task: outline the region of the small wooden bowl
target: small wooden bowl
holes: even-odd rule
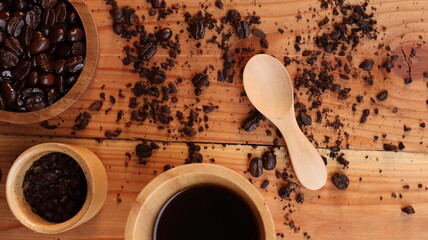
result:
[[[13,164],[9,172],[6,183],[6,196],[9,207],[16,218],[25,226],[39,233],[53,234],[66,231],[76,227],[88,221],[96,215],[102,207],[106,199],[107,193],[107,177],[105,169],[99,158],[89,150],[80,146],[57,143],[43,143],[28,149],[19,156]],[[55,223],[49,222],[43,219],[38,215],[32,212],[31,208],[24,199],[22,186],[25,174],[32,164],[41,157],[52,152],[60,152],[68,155],[77,161],[85,175],[87,183],[87,195],[84,204],[78,213],[73,217],[67,221],[60,223]]]
[[[171,169],[160,175],[153,180],[141,191],[132,207],[128,217],[125,233],[125,240],[149,240],[153,238],[153,233],[155,222],[161,209],[170,198],[182,190],[191,186],[203,184],[212,184],[224,187],[231,190],[240,196],[248,205],[253,212],[256,218],[258,223],[261,240],[275,240],[275,231],[273,219],[266,203],[263,197],[248,180],[237,173],[224,167],[212,164],[190,164]]]
[[[86,41],[86,48],[85,65],[78,79],[69,92],[56,102],[48,107],[32,112],[18,112],[4,111],[0,110],[0,121],[17,124],[26,124],[43,121],[54,117],[62,113],[78,100],[91,83],[93,77],[98,63],[99,53],[99,37],[95,21],[94,21],[93,17],[84,0],[68,0],[76,10],[81,19],[85,31]]]

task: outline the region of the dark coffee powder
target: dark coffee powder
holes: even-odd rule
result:
[[[62,153],[54,152],[43,156],[38,160],[34,162],[25,175],[23,183],[23,191],[25,199],[32,209],[32,211],[47,221],[60,223],[68,220],[75,216],[82,207],[85,201],[87,193],[87,184],[85,176],[80,166],[74,159],[67,155]]]
[[[258,225],[256,220],[251,210],[241,198],[231,191],[222,187],[211,185],[200,185],[183,190],[172,197],[164,206],[161,210],[155,223],[153,240],[158,240],[221,240],[260,240],[260,235]]]

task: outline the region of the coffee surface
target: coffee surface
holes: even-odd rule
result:
[[[212,185],[200,185],[183,190],[175,195],[164,205],[159,214],[154,227],[154,240],[194,240],[198,239],[211,240],[256,240],[260,239],[257,221],[254,216],[251,210],[242,199],[233,192],[225,188]]]

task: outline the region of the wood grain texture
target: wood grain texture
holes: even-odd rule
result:
[[[428,36],[427,1],[371,1],[369,6],[376,8],[375,15],[378,21],[379,41],[364,41],[353,54],[355,68],[367,55],[374,59],[376,66],[385,60],[386,52],[378,47],[380,43],[391,46],[393,53],[399,56],[396,67],[390,75],[376,67],[372,71],[375,81],[375,86],[368,86],[361,78],[349,81],[339,80],[344,87],[352,87],[350,98],[344,101],[338,101],[336,94],[323,94],[323,107],[329,110],[321,124],[314,123],[306,129],[308,135],[312,134],[321,147],[327,147],[323,142],[325,134],[333,138],[343,138],[343,133],[347,132],[351,136],[342,145],[349,144],[350,149],[382,149],[383,142],[397,144],[402,140],[406,147],[403,151],[420,152],[427,152],[426,129],[419,127],[420,122],[428,124],[428,106],[426,102],[428,94],[427,80],[422,78],[422,72],[427,71],[426,66],[428,55],[425,40]],[[55,130],[41,129],[38,124],[20,126],[0,124],[0,134],[24,134],[66,136],[71,136],[73,121],[80,111],[87,110],[92,102],[99,99],[99,94],[103,92],[108,96],[115,96],[118,101],[114,106],[106,102],[101,112],[93,113],[94,117],[86,130],[77,133],[76,137],[95,138],[103,138],[105,130],[113,130],[120,126],[123,130],[121,139],[146,138],[155,140],[176,141],[176,132],[168,133],[147,122],[142,125],[133,124],[127,128],[124,123],[129,120],[128,99],[132,94],[124,85],[141,80],[138,76],[130,72],[130,67],[124,67],[121,63],[122,49],[127,42],[113,33],[108,8],[102,0],[87,0],[86,2],[96,21],[100,35],[101,53],[97,72],[92,86],[77,103],[64,113],[49,122],[61,125]],[[240,129],[240,125],[252,107],[247,98],[242,96],[244,92],[240,78],[236,76],[234,84],[216,82],[216,71],[209,71],[211,85],[200,98],[200,103],[196,102],[190,80],[193,75],[211,65],[217,69],[221,67],[221,51],[216,47],[202,41],[202,54],[198,54],[195,40],[187,40],[181,37],[182,53],[177,60],[176,67],[168,75],[168,82],[183,76],[185,80],[179,87],[179,104],[172,108],[173,112],[177,110],[184,111],[184,105],[196,104],[200,108],[203,104],[212,103],[221,107],[210,114],[209,128],[190,140],[200,142],[271,144],[276,136],[266,136],[265,127],[275,132],[274,128],[268,121],[251,134]],[[276,0],[260,1],[238,0],[232,2],[224,0],[225,10],[219,10],[213,6],[213,1],[203,2],[217,19],[225,15],[227,10],[236,9],[243,13],[250,13],[254,11],[261,17],[262,23],[259,27],[267,33],[270,47],[266,53],[275,55],[279,59],[286,55],[300,60],[301,53],[296,53],[293,47],[295,35],[301,35],[306,43],[301,45],[302,49],[314,49],[312,37],[321,32],[313,29],[319,19],[332,12],[319,9],[319,3],[314,0]],[[187,28],[183,21],[184,11],[195,13],[200,9],[199,1],[171,1],[167,4],[179,3],[188,5],[186,9],[170,16],[165,21],[156,21],[155,17],[147,17],[145,21],[146,30],[151,31],[157,26],[168,26],[176,33]],[[150,5],[143,1],[131,0],[120,0],[120,6],[139,6],[138,15],[146,14]],[[258,39],[253,36],[244,40],[233,39],[235,47],[251,46],[257,51],[261,50]],[[375,98],[377,93],[388,88],[389,96],[386,101],[374,104],[370,103],[370,97]],[[358,123],[364,108],[380,110],[378,115],[371,114],[365,124]],[[325,125],[329,121],[333,121],[339,115],[345,129],[339,132]],[[356,95],[366,94],[363,102],[357,106],[357,112],[350,111]],[[412,70],[413,84],[405,85],[403,79],[408,75],[407,70],[410,63]],[[121,109],[125,111],[125,120],[116,125],[116,113]],[[412,47],[418,54],[407,63],[404,59],[404,54],[409,55]],[[298,93],[299,101],[307,103],[306,90],[301,89]],[[164,60],[167,55],[167,51],[160,51],[152,61]],[[292,78],[297,72],[298,64],[292,63],[288,68]],[[248,55],[242,56],[241,67],[252,56]],[[121,88],[126,98],[122,99],[118,98],[118,92]],[[181,127],[177,120],[171,123],[174,129]],[[404,124],[412,128],[410,132],[403,132]],[[302,20],[296,22],[296,14],[302,15]],[[111,110],[105,117],[104,110],[112,106]],[[277,32],[277,28],[283,28],[285,33],[281,34]],[[208,32],[205,40],[210,38],[213,32]],[[379,136],[378,142],[373,140],[373,136]],[[314,119],[315,110],[311,112]],[[385,139],[380,136],[387,134]],[[393,113],[395,107],[398,111]]]
[[[132,153],[138,141],[105,141],[101,144],[91,139],[47,138],[33,138],[13,136],[7,137],[3,136],[0,140],[0,165],[3,175],[0,185],[0,234],[2,238],[13,240],[18,239],[123,239],[127,216],[138,194],[148,182],[161,172],[165,164],[182,164],[187,156],[187,145],[180,143],[160,144],[161,148],[155,151],[146,166],[138,165],[135,153],[129,161],[123,153],[128,152]],[[321,191],[310,191],[299,188],[297,192],[305,194],[305,204],[297,204],[294,199],[290,202],[294,207],[283,209],[289,202],[279,200],[277,192],[281,182],[276,181],[274,171],[266,172],[258,179],[253,179],[253,184],[264,196],[272,213],[276,226],[276,232],[285,234],[285,239],[303,239],[303,232],[307,232],[315,239],[424,239],[428,237],[426,229],[426,217],[428,213],[428,177],[425,173],[428,169],[427,154],[417,154],[354,150],[345,152],[347,159],[351,162],[350,169],[345,171],[352,182],[346,191],[339,190],[329,181]],[[106,168],[109,182],[107,200],[99,214],[85,224],[62,234],[54,235],[40,235],[24,227],[15,219],[7,206],[5,195],[5,177],[12,162],[25,149],[38,143],[54,141],[65,143],[80,144],[92,150],[103,162]],[[207,164],[212,157],[216,160],[215,164],[225,166],[250,179],[249,173],[245,173],[249,161],[247,153],[251,153],[255,156],[260,156],[267,148],[261,147],[254,149],[250,146],[236,145],[223,146],[218,144],[203,144],[201,154]],[[285,224],[284,216],[290,208],[295,211],[290,217],[301,230],[297,234]],[[281,170],[290,164],[282,149],[276,152],[278,159],[277,170]],[[328,164],[329,178],[333,172],[341,170],[341,166],[330,160]],[[401,207],[411,204],[417,212],[413,216],[401,212]],[[271,183],[265,192],[258,187],[264,179],[270,179]],[[397,198],[392,198],[390,193],[396,193]],[[402,189],[407,183],[410,189]],[[423,188],[418,188],[417,184],[423,184]],[[21,144],[10,144],[17,141]],[[121,201],[117,202],[118,194]],[[328,154],[323,150],[322,155]]]
[[[90,10],[86,5],[84,0],[71,0],[71,2],[78,13],[80,17],[85,31],[86,41],[86,48],[85,65],[77,81],[67,94],[55,103],[43,109],[31,112],[20,112],[0,111],[0,118],[2,122],[14,123],[17,124],[25,124],[43,121],[57,116],[63,112],[71,106],[81,97],[85,90],[89,87],[95,72],[98,65],[99,51],[100,46],[99,41],[99,37],[96,24]]]

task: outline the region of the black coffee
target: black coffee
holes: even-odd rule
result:
[[[257,222],[251,210],[242,199],[230,190],[218,186],[210,185],[201,185],[183,190],[172,197],[164,206],[161,210],[156,221],[154,229],[154,240],[234,240],[259,240],[260,236]]]

